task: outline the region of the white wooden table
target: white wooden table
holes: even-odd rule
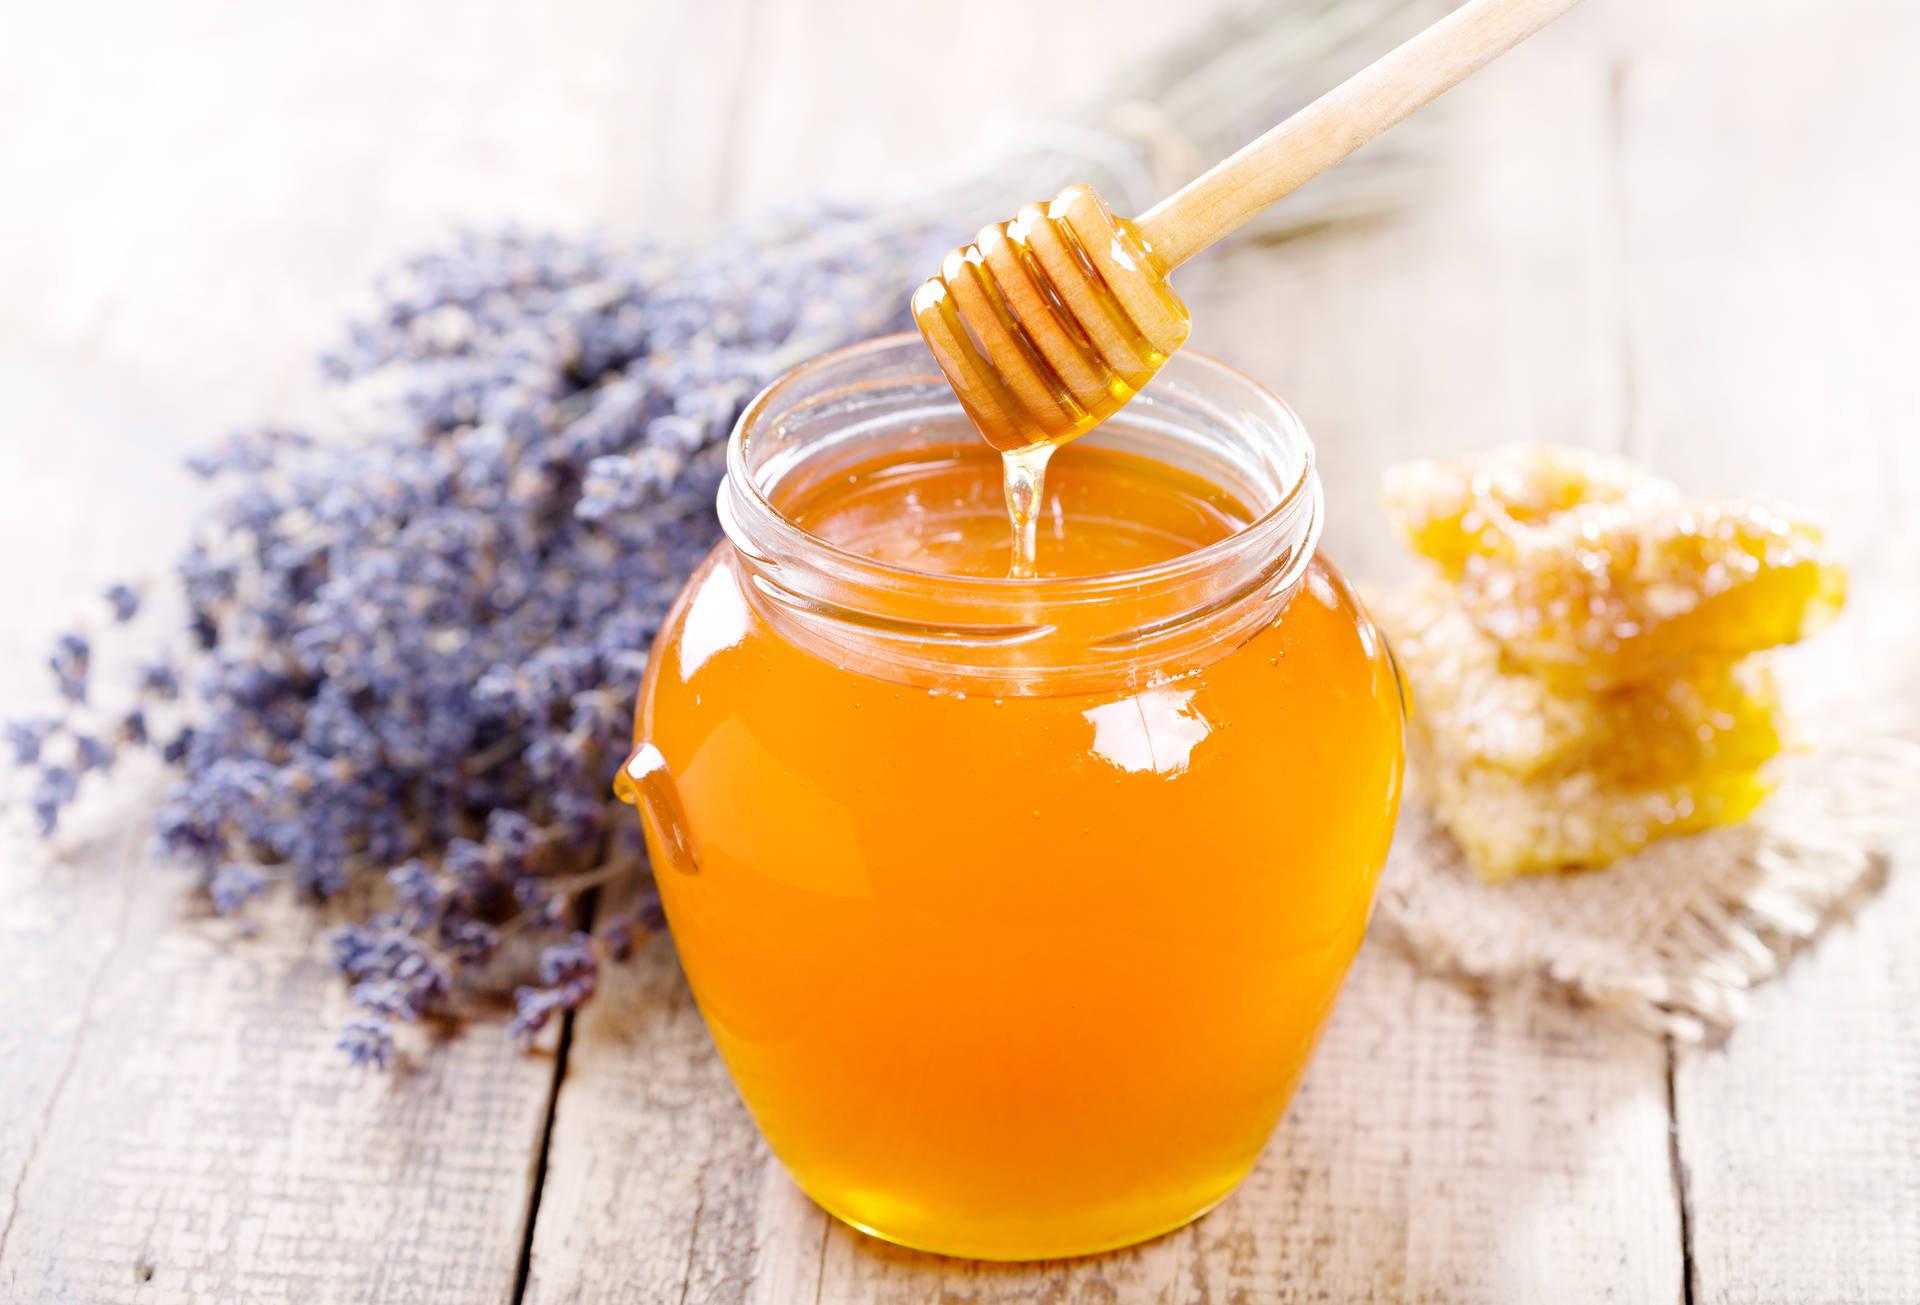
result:
[[[776,1169],[728,1085],[666,945],[617,975],[560,1046],[524,1056],[483,1026],[389,1078],[350,1072],[330,1043],[345,1002],[306,915],[268,910],[259,937],[242,941],[148,858],[126,811],[94,810],[60,858],[17,838],[0,846],[0,1302],[640,1302],[1920,1301],[1920,882],[1912,843],[1885,896],[1795,964],[1723,1049],[1679,1051],[1534,993],[1459,988],[1370,939],[1305,1084],[1255,1175],[1214,1215],[1143,1248],[1073,1264],[983,1267],[893,1250],[830,1223]],[[796,189],[868,192],[968,148],[990,96],[1039,80],[1069,101],[1099,74],[1056,53],[1145,50],[1177,22],[1159,0],[975,0],[963,9],[860,0],[585,0],[559,11],[496,0],[445,10],[358,0],[16,7],[0,50],[0,714],[34,706],[45,642],[98,586],[167,555],[189,512],[177,455],[231,424],[286,411],[309,381],[311,359],[380,264],[468,219],[683,234]],[[1920,7],[1897,0],[1596,0],[1452,97],[1447,191],[1399,221],[1221,259],[1184,275],[1200,346],[1245,367],[1292,401],[1317,436],[1331,505],[1330,551],[1354,573],[1388,577],[1398,565],[1371,487],[1386,462],[1520,438],[1620,449],[1703,489],[1781,494],[1829,516],[1866,601],[1920,601],[1920,253],[1916,249]],[[923,98],[913,54],[950,39],[980,99]],[[1023,24],[1024,39],[998,51],[981,16]]]

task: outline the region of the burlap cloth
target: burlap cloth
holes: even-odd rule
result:
[[[1912,592],[1856,593],[1848,613],[1807,647],[1782,654],[1777,663],[1802,742],[1775,762],[1778,787],[1748,822],[1662,842],[1604,870],[1528,877],[1495,886],[1478,881],[1450,837],[1412,797],[1405,803],[1380,890],[1373,928],[1405,946],[1428,969],[1479,981],[1541,981],[1650,1030],[1693,1042],[1721,1038],[1739,1020],[1749,989],[1780,973],[1797,951],[1873,897],[1892,870],[1894,848],[1920,817],[1920,607]]]

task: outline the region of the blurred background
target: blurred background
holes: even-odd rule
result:
[[[1258,25],[1289,6],[1113,0],[1097,5],[980,0],[961,9],[875,0],[727,0],[560,4],[178,3],[19,6],[0,52],[0,431],[12,472],[0,495],[73,499],[68,471],[91,467],[94,491],[55,521],[63,539],[138,509],[117,487],[176,484],[102,474],[109,464],[153,469],[233,424],[291,416],[314,382],[314,362],[385,265],[464,226],[508,223],[676,242],[783,201],[911,195],[970,170],[1005,142],[1087,104],[1115,74],[1228,11]],[[1888,503],[1849,501],[1887,476],[1862,475],[1872,445],[1857,433],[1911,420],[1920,401],[1887,343],[1920,337],[1911,232],[1920,113],[1911,74],[1920,17],[1900,0],[1673,5],[1660,0],[1594,0],[1403,129],[1442,167],[1401,187],[1397,219],[1218,258],[1181,273],[1200,346],[1247,368],[1298,407],[1319,441],[1337,507],[1333,540],[1350,555],[1372,535],[1370,465],[1387,446],[1434,451],[1517,438],[1571,440],[1660,455],[1683,478],[1735,463],[1726,491],[1798,488],[1867,536],[1892,520]],[[1351,2],[1328,21],[1375,25],[1323,79],[1326,84],[1445,6]],[[1751,422],[1799,425],[1817,456],[1740,469],[1738,430]],[[39,512],[30,537],[0,536],[13,552],[49,533]]]

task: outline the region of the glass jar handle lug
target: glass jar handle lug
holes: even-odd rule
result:
[[[652,743],[640,744],[622,767],[614,782],[615,794],[637,807],[653,835],[658,852],[670,868],[685,874],[698,874],[700,867],[694,853],[687,820],[665,758]]]

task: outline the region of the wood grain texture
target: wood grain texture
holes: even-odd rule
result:
[[[1877,33],[1872,43],[1834,38],[1835,7],[1796,0],[1764,0],[1731,25],[1692,7],[1640,5],[1648,38],[1621,74],[1618,111],[1626,166],[1622,191],[1634,351],[1634,452],[1696,486],[1778,494],[1823,515],[1854,577],[1852,613],[1804,656],[1852,656],[1863,684],[1885,684],[1913,671],[1920,626],[1920,442],[1913,437],[1920,401],[1920,256],[1906,219],[1920,199],[1920,99],[1913,94],[1911,56],[1920,45],[1920,12],[1885,0],[1846,5],[1848,27]],[[1920,921],[1920,812],[1885,898],[1823,939],[1781,982],[1764,988],[1724,1049],[1685,1052],[1676,1068],[1677,1151],[1686,1177],[1695,1302],[1776,1304],[1920,1301],[1920,961],[1912,943]]]
[[[180,881],[125,850],[122,845],[74,873],[112,879],[77,885],[82,894],[111,905],[112,919],[98,933],[84,916],[61,922],[85,930],[82,939],[35,931],[25,936],[28,983],[60,942],[79,943],[81,1001],[68,1023],[38,1032],[57,1038],[59,1070],[16,1164],[0,1259],[0,1299],[24,1301],[288,1301],[375,1299],[464,1302],[510,1299],[552,1075],[551,1059],[520,1055],[494,1030],[445,1043],[390,1077],[348,1072],[326,1031],[346,1014],[337,979],[317,953],[310,914],[270,909],[259,937],[238,941],[225,923],[182,918]]]
[[[1757,993],[1752,1011],[1722,1050],[1686,1053],[1676,1069],[1678,1141],[1688,1190],[1696,1301],[1811,1305],[1846,1302],[1888,1305],[1920,1299],[1920,1022],[1914,999],[1920,988],[1920,957],[1912,943],[1920,917],[1920,880],[1907,869],[1872,910],[1826,937],[1786,981]],[[1905,866],[1920,852],[1920,840],[1907,842]]]

